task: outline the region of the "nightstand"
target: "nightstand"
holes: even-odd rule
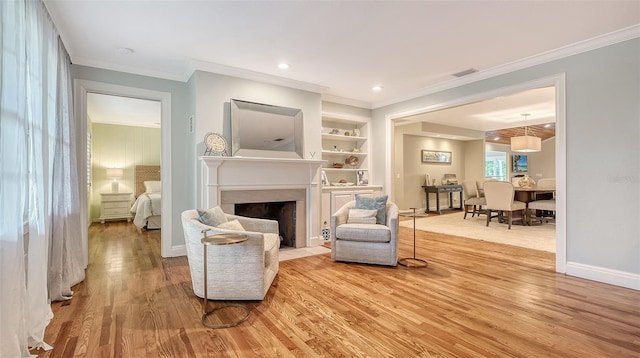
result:
[[[103,225],[106,220],[119,220],[126,219],[129,223],[131,220],[131,215],[130,211],[131,203],[131,197],[132,193],[101,193],[101,212],[100,221]]]

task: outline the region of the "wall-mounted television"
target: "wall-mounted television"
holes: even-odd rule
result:
[[[527,155],[513,155],[512,167],[512,171],[515,173],[519,173],[528,172],[528,159]]]
[[[298,109],[233,99],[229,102],[231,106],[232,156],[264,157],[279,158],[303,158],[303,121],[302,110]]]

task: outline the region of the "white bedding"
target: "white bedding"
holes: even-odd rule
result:
[[[138,197],[129,211],[134,215],[134,224],[140,228],[144,228],[147,224],[147,219],[152,216],[157,216],[161,215],[161,193],[158,192],[148,193],[145,192]]]

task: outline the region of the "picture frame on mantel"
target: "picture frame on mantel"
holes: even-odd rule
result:
[[[421,150],[421,157],[422,163],[432,163],[447,164],[451,164],[452,152],[448,151]]]

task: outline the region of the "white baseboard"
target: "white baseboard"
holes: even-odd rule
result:
[[[324,245],[324,240],[320,237],[315,236],[317,237],[312,237],[310,238],[309,247],[313,247],[322,245],[323,243]]]
[[[637,274],[621,271],[589,265],[573,262],[567,262],[566,269],[566,274],[569,275],[605,283],[628,288],[638,290],[640,290],[640,274]]]
[[[171,251],[171,257],[186,256],[186,245],[182,244],[184,245],[178,245],[172,246]]]

